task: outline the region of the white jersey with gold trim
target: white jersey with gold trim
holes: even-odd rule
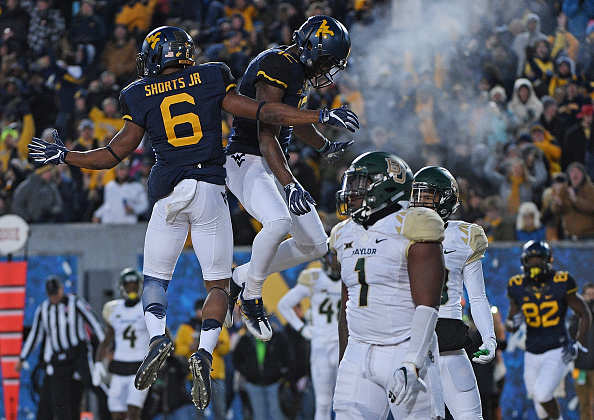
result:
[[[150,339],[144,318],[143,308],[141,300],[133,306],[125,306],[125,299],[117,299],[106,303],[103,308],[102,315],[105,320],[114,330],[114,339],[115,343],[114,360],[125,362],[135,362],[142,361],[146,355]]]
[[[302,271],[298,278],[297,283],[308,288],[311,305],[310,311],[311,315],[311,323],[313,327],[312,335],[312,340],[327,342],[332,341],[338,341],[338,319],[340,311],[341,297],[341,283],[340,279],[334,281],[327,275],[323,268],[312,268]]]
[[[335,226],[331,232],[330,247],[336,250],[341,266],[341,277],[348,290],[348,298],[346,312],[350,338],[370,344],[387,345],[397,344],[410,337],[410,328],[415,307],[411,296],[407,265],[407,256],[410,245],[416,242],[442,242],[444,235],[444,223],[434,210],[420,207],[400,210],[379,220],[367,229],[349,219]]]
[[[439,317],[462,320],[462,311],[461,300],[463,293],[464,277],[463,273],[464,269],[467,265],[484,257],[484,253],[487,248],[488,244],[487,238],[482,228],[478,225],[461,221],[448,221],[445,230],[445,238],[442,244],[444,255],[446,271],[446,279],[442,293],[439,311]]]

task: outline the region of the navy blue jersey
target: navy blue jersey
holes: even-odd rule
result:
[[[508,297],[514,301],[521,309],[525,318],[527,326],[526,351],[536,354],[540,354],[552,349],[562,347],[568,339],[565,323],[565,319],[568,306],[567,301],[567,296],[577,292],[577,286],[573,277],[564,271],[542,274],[534,280],[529,279],[522,275],[515,276],[510,279],[508,285]]]
[[[202,65],[189,67],[172,73],[139,79],[123,89],[120,95],[120,102],[124,119],[139,125],[148,133],[156,159],[148,181],[148,191],[151,198],[158,199],[168,195],[181,179],[194,179],[224,186],[226,173],[224,167],[225,159],[222,141],[222,129],[221,116],[222,102],[228,91],[236,86],[235,81],[228,67],[223,63],[208,63]]]
[[[297,56],[286,51],[284,46],[265,50],[251,61],[242,79],[238,89],[239,93],[254,99],[256,98],[256,82],[262,82],[281,89],[285,92],[281,103],[301,109],[306,103],[309,90],[311,85],[305,76],[302,65]],[[234,117],[232,134],[225,153],[230,154],[238,152],[261,156],[258,140],[258,131],[257,121],[238,117]],[[292,133],[292,126],[282,126],[278,138],[281,147],[285,153]]]

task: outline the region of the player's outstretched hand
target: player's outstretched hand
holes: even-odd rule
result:
[[[50,143],[38,138],[34,137],[28,145],[30,151],[29,155],[33,158],[35,162],[46,164],[60,164],[65,163],[65,158],[68,151],[59,137],[57,130],[54,129],[52,133],[54,139],[54,143]]]
[[[479,347],[479,351],[475,352],[472,361],[480,364],[486,364],[490,362],[495,357],[497,345],[495,339],[489,338]]]
[[[341,128],[345,128],[352,132],[359,128],[359,123],[357,115],[352,111],[346,108],[346,104],[340,107],[328,110],[329,109],[320,109],[319,120],[320,123],[330,125]]]
[[[391,402],[397,405],[402,403],[406,404],[414,394],[420,391],[427,391],[427,387],[424,381],[418,377],[416,366],[412,363],[408,362],[403,362],[401,366],[394,372],[392,382],[389,388],[388,396]]]
[[[354,142],[354,139],[346,142],[327,142],[326,146],[319,153],[330,163],[332,163],[339,159],[340,155],[345,152],[347,148],[351,146]]]
[[[308,192],[303,189],[301,185],[297,182],[293,182],[283,187],[286,194],[287,202],[290,211],[294,214],[298,216],[303,215],[311,211],[311,207],[309,204],[315,205],[316,203]]]

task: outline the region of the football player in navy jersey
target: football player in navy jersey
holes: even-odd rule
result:
[[[312,124],[295,127],[245,119],[239,116],[234,119],[232,133],[227,149],[227,185],[249,213],[263,225],[253,242],[250,262],[238,267],[233,273],[228,314],[225,325],[231,325],[233,308],[239,296],[248,329],[253,335],[263,340],[271,339],[272,331],[264,310],[262,299],[263,283],[269,274],[287,269],[301,263],[323,257],[327,251],[327,236],[314,206],[315,202],[292,175],[286,159],[288,147],[292,133],[314,148],[331,162],[353,142],[329,142]],[[348,32],[342,24],[329,16],[318,15],[310,18],[294,33],[292,45],[271,48],[261,53],[250,62],[239,87],[240,93],[260,101],[283,103],[299,109],[305,105],[310,87],[319,88],[331,84],[335,73],[345,68],[351,44]]]
[[[120,99],[125,125],[105,147],[85,152],[68,151],[54,130],[54,144],[35,138],[29,145],[31,158],[40,163],[67,164],[92,169],[102,169],[114,167],[138,147],[145,133],[149,135],[156,159],[148,181],[148,193],[155,203],[145,237],[143,272],[144,276],[143,308],[148,331],[151,338],[148,353],[136,374],[135,385],[138,389],[146,389],[155,381],[159,368],[173,348],[173,342],[165,335],[167,302],[166,291],[189,230],[208,293],[203,310],[204,320],[200,337],[200,348],[190,358],[190,368],[193,374],[192,399],[198,408],[204,409],[210,402],[210,371],[212,356],[226,314],[233,249],[232,231],[225,189],[225,158],[222,144],[221,111],[271,124],[308,124],[320,122],[354,130],[359,127],[356,114],[343,108],[317,111],[298,110],[288,105],[260,102],[238,94],[234,89],[236,85],[228,67],[221,62],[194,66],[194,40],[180,28],[167,26],[155,29],[146,36],[137,59],[139,79],[122,89]]]
[[[528,395],[534,402],[538,418],[555,420],[563,418],[557,401],[553,395],[555,388],[573,366],[571,362],[577,358],[578,351],[586,349],[579,342],[585,338],[591,323],[590,312],[583,298],[577,292],[576,280],[567,272],[552,270],[552,253],[548,244],[542,241],[528,241],[522,248],[521,260],[524,273],[510,278],[508,285],[508,295],[510,302],[510,308],[505,324],[508,331],[515,332],[525,320],[526,326],[526,350],[524,360],[524,380]],[[573,341],[566,330],[565,319],[568,306],[580,318],[577,341]]]

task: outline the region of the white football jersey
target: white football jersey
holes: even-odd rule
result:
[[[146,355],[150,339],[144,318],[142,302],[140,301],[131,307],[125,305],[125,299],[118,299],[107,302],[104,306],[102,313],[104,319],[114,330],[115,350],[113,360],[125,362],[133,362],[142,361]]]
[[[341,283],[340,279],[335,281],[330,278],[326,273],[323,268],[309,268],[300,273],[297,283],[305,286],[309,289],[311,321],[313,328],[314,326],[312,340],[318,340],[326,342],[331,341],[338,341],[338,319],[340,311],[341,297]]]
[[[442,241],[444,236],[444,223],[435,211],[420,207],[400,210],[379,220],[367,229],[349,219],[335,226],[331,232],[330,247],[336,250],[341,267],[341,277],[348,290],[348,299],[346,309],[349,337],[365,343],[383,345],[397,344],[410,337],[410,328],[415,308],[411,295],[407,264],[407,257],[409,246],[416,242]]]
[[[483,258],[488,245],[488,240],[482,228],[476,224],[469,223],[461,221],[448,221],[445,230],[445,240],[442,242],[446,269],[446,279],[442,293],[439,311],[439,317],[462,320],[462,309],[461,300],[463,293],[463,271],[466,265],[472,262]]]

